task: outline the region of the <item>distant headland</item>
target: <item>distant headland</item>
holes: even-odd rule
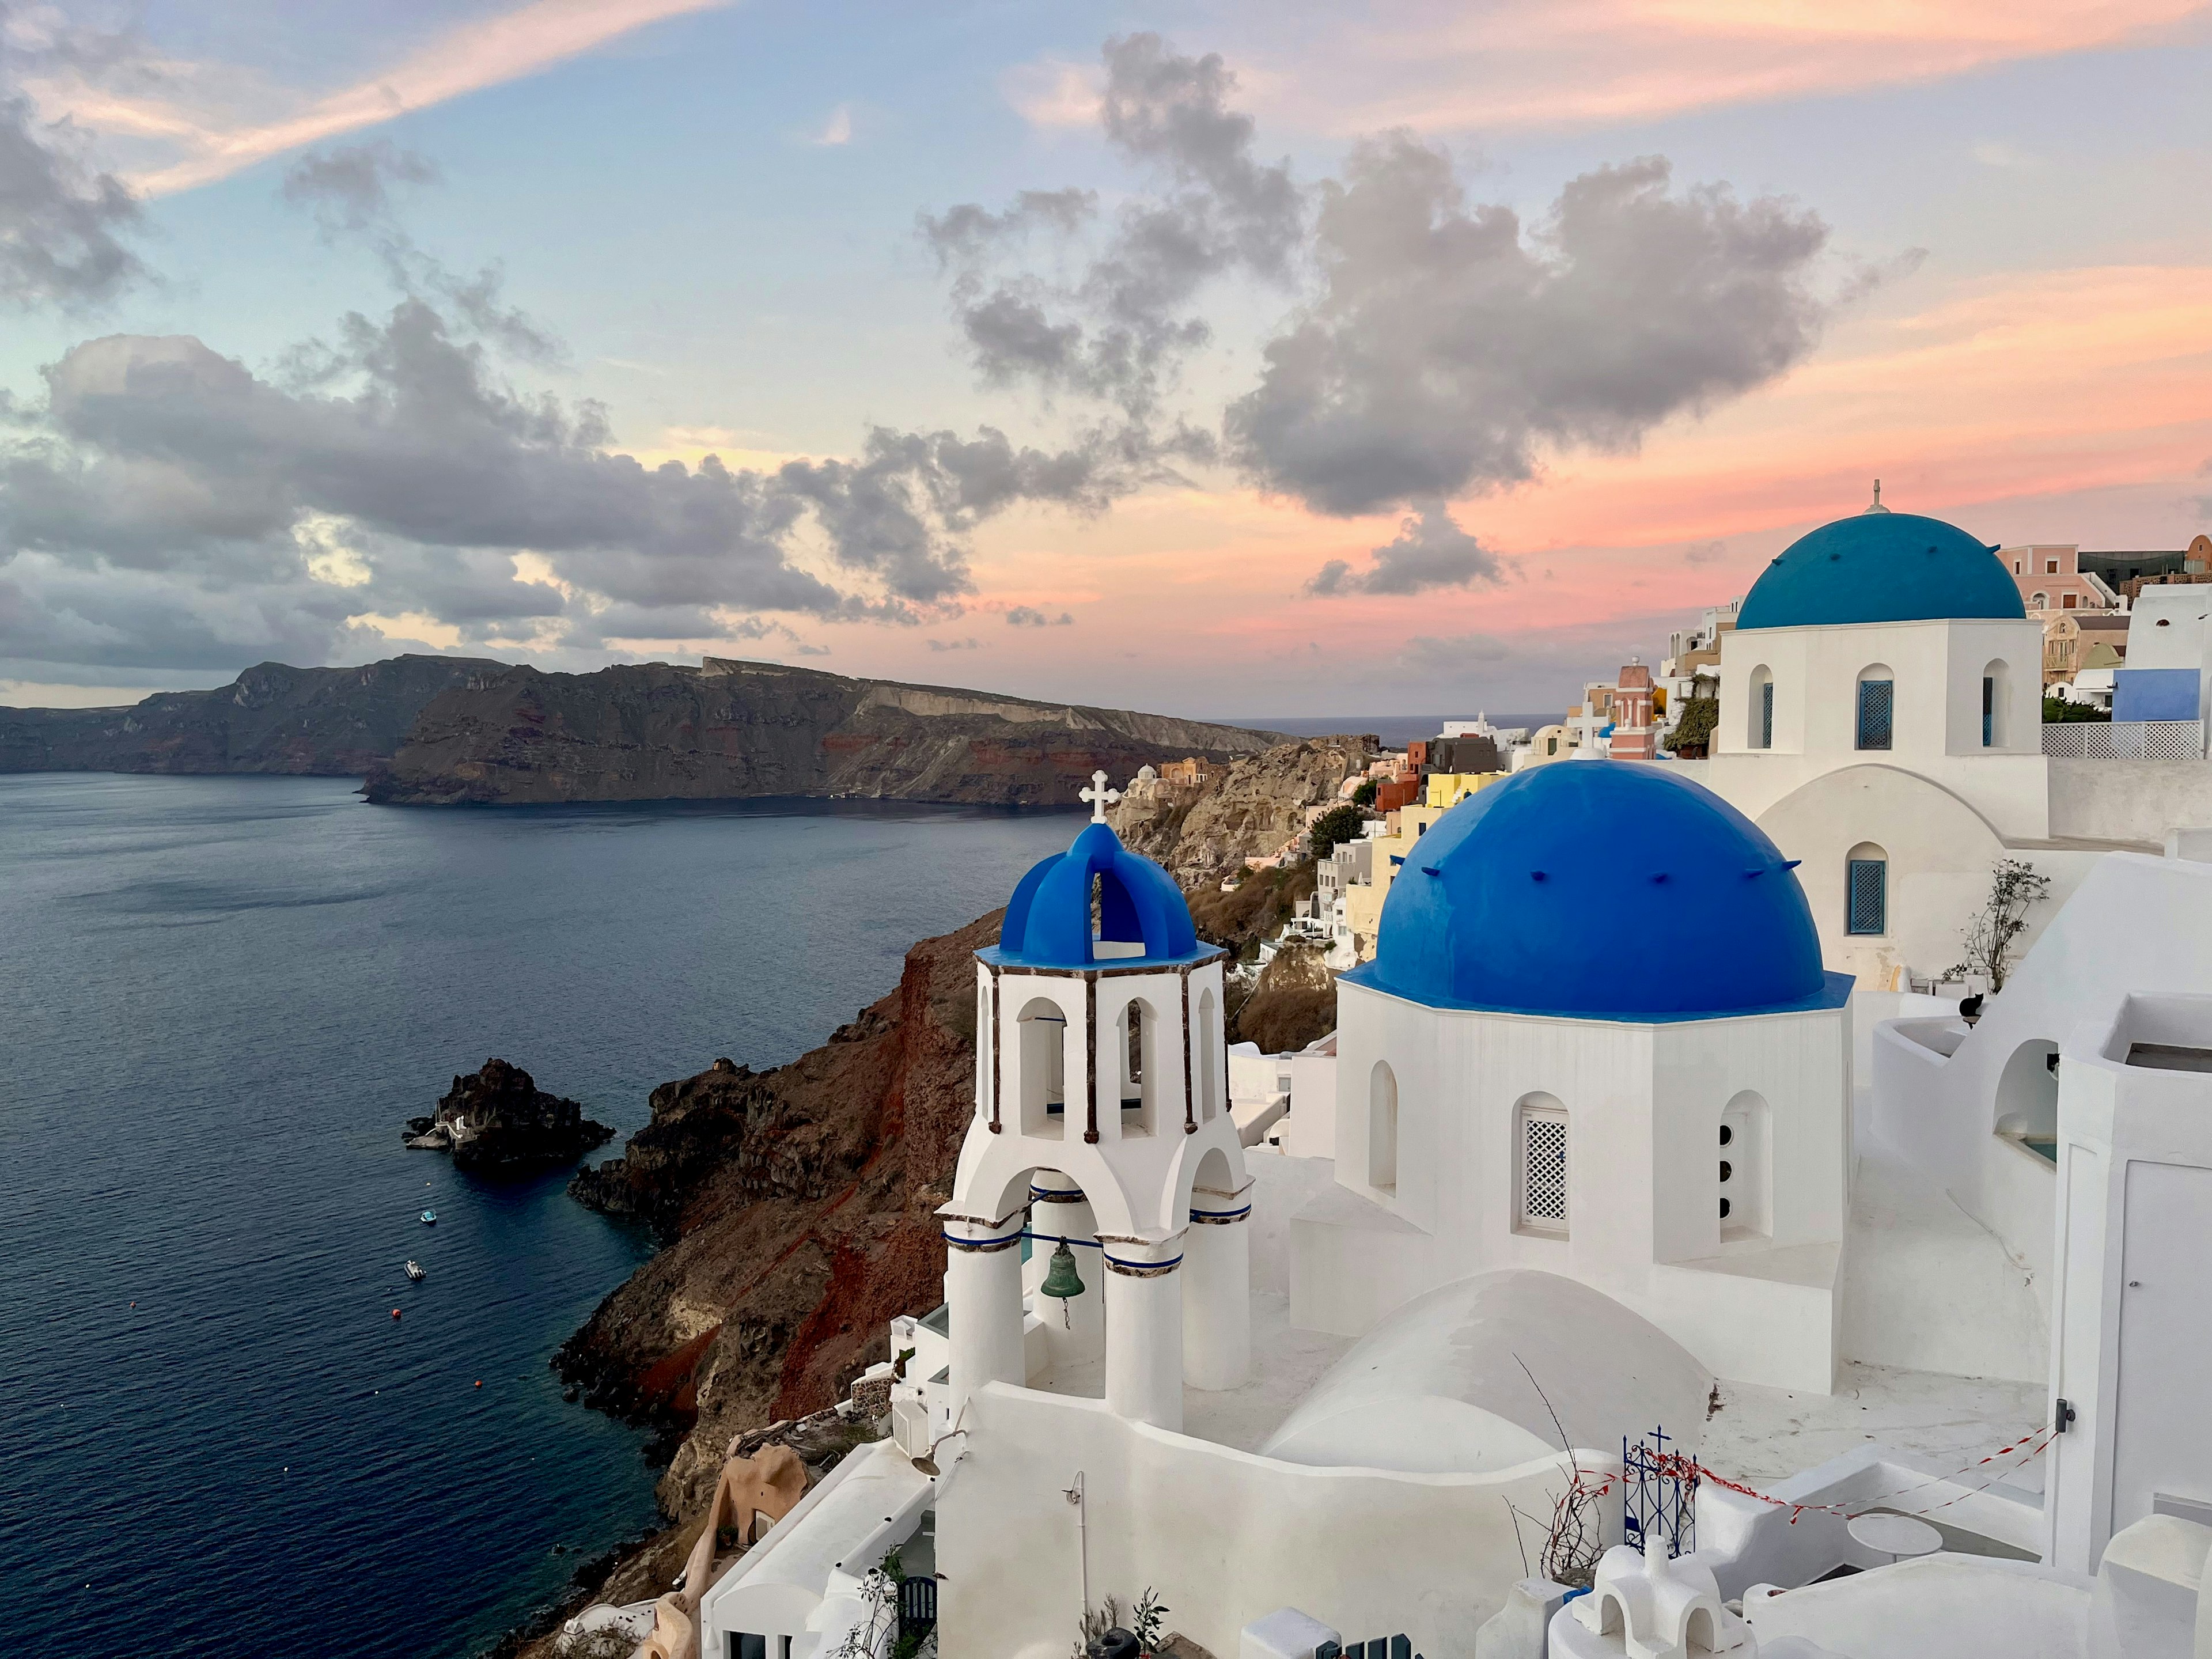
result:
[[[649,662],[581,674],[547,673],[487,659],[407,655],[359,667],[304,669],[263,663],[215,690],[158,693],[130,708],[0,710],[0,772],[80,770],[191,775],[269,774],[362,776],[368,799],[393,805],[724,799],[786,796],[1018,805],[1063,804],[1095,769],[1125,776],[1140,766],[1191,756],[1224,762],[1286,740],[1283,734],[1154,714],[843,676],[775,664],[707,658],[696,668]]]

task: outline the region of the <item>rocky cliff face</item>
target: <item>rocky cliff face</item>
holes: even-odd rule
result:
[[[1304,825],[1306,807],[1336,802],[1344,778],[1364,767],[1382,751],[1375,738],[1346,735],[1280,743],[1239,758],[1192,792],[1163,795],[1155,803],[1126,802],[1115,809],[1115,824],[1126,846],[1160,862],[1188,890],[1217,884],[1251,858],[1271,855]]]
[[[1025,805],[1070,805],[1095,769],[1124,779],[1142,765],[1193,754],[1219,761],[1266,749],[1273,734],[1159,716],[844,677],[776,665],[708,659],[700,669],[653,664],[610,668],[590,675],[544,674],[527,666],[447,691],[428,704],[389,764],[373,772],[364,793],[373,800],[404,805],[815,796]]]
[[[613,1137],[611,1127],[585,1118],[579,1103],[539,1090],[529,1073],[495,1057],[474,1074],[458,1075],[430,1118],[409,1121],[405,1143],[411,1147],[452,1151],[456,1165],[485,1174],[520,1173],[571,1164]]]
[[[973,1103],[975,1012],[972,951],[997,939],[998,915],[921,944],[909,951],[899,988],[792,1065],[758,1073],[722,1060],[703,1073],[654,1091],[652,1121],[629,1140],[623,1158],[577,1176],[571,1190],[595,1207],[653,1219],[672,1242],[605,1302],[556,1358],[556,1368],[596,1406],[683,1433],[659,1492],[666,1512],[686,1518],[708,1501],[730,1441],[742,1431],[830,1406],[869,1360],[884,1358],[885,1325],[893,1314],[926,1310],[941,1302],[945,1254],[935,1207],[945,1200]]]
[[[0,709],[0,772],[78,770],[173,774],[255,773],[359,776],[392,755],[425,705],[442,691],[505,672],[504,665],[487,659],[407,655],[357,668],[300,669],[270,662],[248,670],[229,686],[211,690],[156,694],[130,708],[83,709]]]

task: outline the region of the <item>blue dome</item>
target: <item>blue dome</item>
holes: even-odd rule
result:
[[[1134,961],[1185,960],[1201,954],[1187,905],[1176,883],[1158,864],[1125,849],[1109,826],[1096,821],[1085,828],[1067,852],[1046,858],[1026,872],[1009,902],[995,957],[1012,966],[1080,969],[1103,962],[1126,966]],[[1099,898],[1100,927],[1095,950],[1091,916],[1094,881]]]
[[[1815,927],[1800,883],[1765,834],[1715,793],[1652,767],[1622,762],[1576,760],[1528,769],[1462,802],[1413,844],[1383,904],[1376,959],[1344,976],[1348,981],[1430,1006],[1631,1020],[1669,1020],[1841,1003],[1851,981],[1824,973]]]
[[[1743,602],[1736,625],[1742,629],[1956,618],[2021,619],[2025,609],[2013,577],[1991,549],[1954,526],[1927,517],[1875,509],[1827,524],[1804,535],[1769,563]]]

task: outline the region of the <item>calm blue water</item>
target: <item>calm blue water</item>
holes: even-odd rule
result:
[[[515,1187],[478,1183],[398,1143],[400,1120],[428,1110],[456,1073],[503,1055],[624,1132],[645,1120],[649,1088],[726,1055],[759,1066],[793,1058],[894,984],[905,947],[1000,903],[1027,863],[1067,842],[1067,817],[778,804],[702,808],[380,809],[358,803],[345,780],[0,776],[0,1588],[40,1651],[217,1655],[293,1651],[272,1620],[307,1620],[328,1651],[418,1658],[471,1653],[557,1590],[578,1561],[650,1522],[652,1477],[635,1434],[561,1399],[548,1357],[646,1253],[642,1239],[574,1206],[558,1176]],[[420,1285],[399,1272],[410,1254],[428,1269]]]

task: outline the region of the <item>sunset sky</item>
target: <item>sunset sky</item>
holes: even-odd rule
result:
[[[85,704],[225,682],[257,660],[352,664],[407,650],[459,651],[562,670],[710,653],[1224,718],[1549,708],[1747,583],[1791,538],[1868,500],[1952,520],[1984,540],[2173,548],[2212,521],[2212,24],[2181,0],[1498,0],[1498,3],[1040,6],[631,0],[220,0],[0,4],[0,702]]]

